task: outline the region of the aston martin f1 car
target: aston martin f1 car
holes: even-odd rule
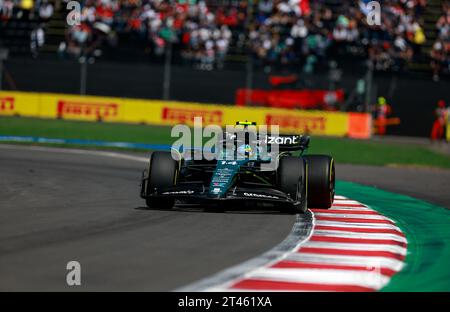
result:
[[[271,146],[277,145],[277,153],[268,155],[278,163],[273,170],[262,170],[262,165],[269,160],[252,154],[251,145],[246,141],[240,141],[234,138],[235,148],[234,153],[242,152],[245,156],[232,160],[215,160],[174,158],[171,152],[155,151],[150,156],[148,169],[144,170],[142,177],[140,194],[149,208],[171,209],[177,200],[186,203],[204,203],[210,209],[225,210],[228,203],[238,203],[243,206],[249,204],[268,203],[282,211],[288,211],[296,213],[305,212],[308,207],[328,209],[332,205],[335,192],[335,169],[333,157],[326,155],[307,155],[306,152],[310,142],[310,137],[305,135],[282,135],[276,136],[266,135],[263,139]],[[245,130],[247,123],[243,123]]]

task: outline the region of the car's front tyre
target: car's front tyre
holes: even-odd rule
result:
[[[164,152],[156,151],[151,154],[150,159],[148,178],[146,194],[152,194],[156,191],[176,186],[179,172],[179,162],[173,159],[170,152]],[[146,199],[146,203],[148,207],[153,208],[169,209],[173,207],[175,203],[175,200],[171,198],[159,198],[157,197],[153,198],[151,197]]]
[[[280,158],[277,170],[277,185],[280,190],[288,195],[295,202],[288,205],[291,211],[298,213],[304,213],[307,209],[307,164],[302,157],[285,156]]]

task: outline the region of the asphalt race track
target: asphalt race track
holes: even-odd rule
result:
[[[138,196],[138,188],[141,171],[146,166],[140,153],[135,158],[113,157],[91,153],[77,153],[72,150],[0,145],[0,290],[75,290],[66,284],[66,263],[72,260],[80,261],[82,269],[82,284],[76,290],[138,290],[159,291],[172,290],[200,279],[265,252],[283,240],[289,233],[295,220],[293,215],[264,211],[236,211],[224,213],[211,213],[195,207],[182,207],[170,211],[145,209],[143,201]],[[450,171],[404,168],[387,168],[341,165],[337,167],[337,178],[371,185],[420,198],[450,208],[450,198],[445,183],[450,177]]]
[[[405,168],[395,167],[383,167],[352,165],[337,165],[337,170],[336,174],[339,179],[347,181],[359,183],[364,185],[373,186],[396,193],[401,193],[439,205],[443,207],[450,208],[450,194],[448,186],[450,179],[450,170],[433,169],[404,167]]]
[[[0,290],[59,290],[70,289],[66,284],[66,263],[71,260],[80,261],[82,269],[82,285],[79,289],[96,290],[171,290],[259,254],[274,246],[287,236],[294,222],[294,215],[229,213],[225,214],[207,213],[202,210],[167,211],[147,210],[139,196],[139,180],[146,163],[108,157],[74,154],[22,148],[6,149],[0,147],[0,204],[2,216],[0,220]]]

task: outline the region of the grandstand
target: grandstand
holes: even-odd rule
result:
[[[192,64],[211,63],[209,68],[238,65],[247,61],[249,54],[260,65],[273,65],[272,59],[285,65],[309,62],[309,56],[313,55],[324,61],[324,55],[334,57],[334,53],[339,53],[338,59],[343,62],[346,57],[373,58],[379,70],[402,70],[420,72],[430,72],[430,54],[439,34],[436,24],[445,9],[444,0],[382,1],[383,23],[394,23],[393,29],[371,29],[364,24],[362,11],[359,6],[364,1],[312,0],[285,1],[273,0],[238,1],[234,0],[180,1],[128,0],[124,1],[106,0],[82,0],[82,27],[68,27],[65,20],[67,15],[66,2],[61,0],[25,0],[19,1],[3,0],[1,12],[0,45],[8,49],[11,55],[31,55],[43,58],[51,58],[58,54],[65,57],[76,57],[83,53],[96,53],[97,57],[111,60],[160,62],[167,46],[167,35],[174,31],[176,39],[173,43],[174,52],[174,62]],[[30,52],[30,37],[35,39],[38,51]],[[46,40],[40,40],[36,31],[41,27]],[[423,32],[426,37],[417,43],[419,32]],[[42,9],[46,6],[52,6],[52,11]],[[11,1],[13,8],[6,9]],[[297,32],[293,35],[294,27]]]

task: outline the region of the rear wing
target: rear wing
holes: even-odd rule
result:
[[[261,136],[259,133],[256,140],[260,142],[269,146],[277,145],[280,152],[285,151],[299,151],[303,152],[309,147],[310,137],[305,135],[274,135],[268,134]],[[222,142],[225,144],[227,139],[235,140],[235,144],[239,143],[238,142],[238,137],[236,133],[232,133],[224,132],[224,137]],[[250,137],[246,135],[245,137],[245,141],[239,141],[240,144],[249,144]],[[246,132],[245,130],[242,132]]]

